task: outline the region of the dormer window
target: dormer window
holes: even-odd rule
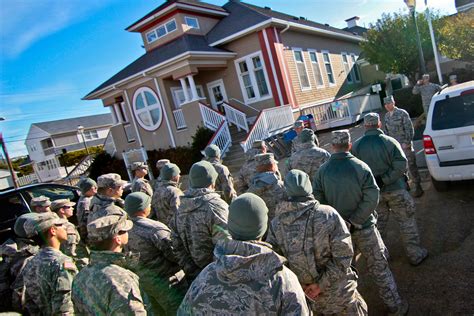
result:
[[[172,20],[164,24],[160,25],[146,34],[146,38],[148,43],[151,43],[164,36],[176,30],[177,28],[176,22],[175,19]]]
[[[187,17],[186,15],[185,20],[186,25],[190,27],[190,28],[199,29],[199,26],[198,19],[193,17]]]

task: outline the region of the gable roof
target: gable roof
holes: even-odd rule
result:
[[[129,77],[144,71],[150,68],[186,52],[198,52],[221,53],[232,53],[226,50],[209,46],[204,36],[186,34],[162,46],[147,52],[106,81],[85,96],[84,99],[86,99],[94,93]]]
[[[43,130],[51,135],[61,134],[64,133],[77,131],[77,126],[82,125],[86,130],[91,128],[112,125],[113,121],[111,114],[100,114],[96,115],[79,117],[44,122],[34,123],[32,124]]]

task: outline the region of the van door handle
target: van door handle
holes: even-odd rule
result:
[[[446,150],[453,149],[455,148],[451,145],[447,145],[449,146],[442,146],[438,147],[438,150]]]

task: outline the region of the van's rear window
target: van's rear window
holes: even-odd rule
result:
[[[474,125],[474,94],[468,94],[442,100],[435,103],[432,121],[432,130],[441,130],[469,126]]]

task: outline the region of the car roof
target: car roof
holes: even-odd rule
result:
[[[474,87],[474,80],[472,80],[467,82],[466,82],[454,85],[455,86],[450,86],[442,90],[439,94],[439,95],[443,95],[455,92],[458,92],[459,90],[463,90],[467,88],[471,88]]]
[[[60,184],[52,183],[36,183],[38,184],[33,184],[17,188],[13,188],[2,191],[0,191],[0,195],[2,195],[14,192],[16,191],[17,192],[32,188],[36,187],[40,187],[44,186],[51,185],[59,187],[63,187],[74,188],[78,189],[77,187],[73,186]]]

